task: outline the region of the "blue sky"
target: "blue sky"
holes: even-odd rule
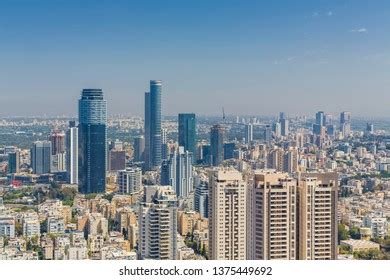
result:
[[[76,114],[77,102],[81,89],[85,87],[102,87],[109,102],[109,113],[143,114],[143,93],[147,90],[149,79],[163,79],[163,114],[170,115],[189,111],[201,114],[220,114],[222,106],[230,114],[272,115],[284,110],[290,115],[312,114],[319,110],[335,113],[349,109],[354,115],[390,117],[390,1],[332,0],[325,1],[195,0],[126,1],[122,0],[0,0],[0,115],[39,115],[44,112],[49,115]]]

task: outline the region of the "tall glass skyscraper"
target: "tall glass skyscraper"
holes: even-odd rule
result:
[[[195,114],[191,113],[184,113],[178,115],[178,121],[179,119],[178,128],[178,138],[179,146],[183,146],[185,150],[191,152],[193,156],[193,161],[195,161],[196,149],[196,119]]]
[[[150,92],[145,92],[145,150],[144,154],[145,160],[145,170],[153,170],[159,167],[161,163],[162,154],[161,153],[162,144],[161,133],[161,96],[162,82],[158,80],[150,80]]]
[[[51,142],[47,141],[38,141],[33,143],[33,145],[30,151],[31,157],[31,165],[34,174],[46,174],[51,172],[51,161],[52,151]]]
[[[217,124],[218,125],[214,125],[211,129],[210,137],[211,149],[211,164],[214,166],[218,166],[224,159],[224,136],[225,130],[223,125]]]
[[[79,154],[79,189],[81,193],[99,193],[105,191],[107,156],[107,135],[106,131],[107,113],[107,104],[103,97],[103,91],[100,89],[83,89],[79,104]]]

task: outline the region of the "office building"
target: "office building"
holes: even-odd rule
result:
[[[193,156],[193,162],[195,162],[196,154],[196,118],[195,114],[191,113],[182,113],[178,115],[178,142],[179,146],[183,146],[185,150],[191,152]]]
[[[70,123],[69,121],[69,127],[67,131],[66,132],[66,167],[68,182],[70,184],[78,184],[78,158],[79,154],[78,147],[78,128],[75,121],[71,121]]]
[[[209,256],[211,260],[246,260],[246,207],[247,185],[243,179],[241,173],[233,169],[217,169],[210,171],[209,178],[209,243]]]
[[[11,174],[19,173],[20,171],[20,153],[19,151],[15,151],[15,152],[8,153],[8,173]]]
[[[134,138],[133,148],[134,150],[134,161],[137,162],[142,162],[144,159],[145,140],[146,139],[142,136],[138,136]]]
[[[53,130],[50,135],[49,138],[50,143],[51,141],[52,149],[52,155],[55,155],[60,154],[65,152],[65,135],[63,131],[57,130]]]
[[[115,171],[124,170],[126,167],[126,152],[123,150],[110,150],[109,153],[109,160],[108,165],[109,171]]]
[[[161,96],[162,82],[157,80],[150,80],[150,91],[145,93],[145,152],[144,150],[145,167],[144,165],[145,170],[154,170],[161,165],[162,156],[161,151],[162,144],[161,129]]]
[[[46,174],[51,172],[51,164],[52,160],[51,155],[52,157],[51,146],[51,142],[47,141],[36,141],[38,142],[34,142],[33,146],[30,151],[31,159],[31,165],[34,174]]]
[[[224,160],[233,159],[234,157],[234,153],[236,148],[236,144],[233,142],[229,143],[224,143]]]
[[[117,176],[118,184],[118,189],[119,193],[124,194],[132,194],[140,191],[142,186],[142,170],[138,168],[127,168],[124,170],[122,170],[118,172],[118,178]]]
[[[138,254],[140,259],[171,260],[177,259],[177,198],[175,193],[171,186],[146,186],[144,189],[144,202],[140,204],[138,216],[139,234]]]
[[[173,187],[178,197],[187,197],[193,190],[193,180],[192,159],[193,155],[189,151],[185,151],[183,147],[180,146],[177,153],[175,150],[170,156],[169,161],[163,161],[161,171],[161,184],[167,184]]]
[[[344,137],[348,137],[351,132],[351,114],[352,113],[344,111],[346,112],[341,112],[340,117],[340,130],[342,133]]]
[[[211,165],[216,166],[220,165],[222,162],[224,158],[224,141],[225,129],[223,125],[217,124],[218,125],[214,125],[211,129],[210,138],[211,148],[210,146],[211,154]]]
[[[285,113],[281,112],[280,115],[279,119],[281,130],[281,136],[288,136],[289,132],[289,121],[286,117]]]
[[[320,126],[324,126],[325,124],[325,113],[322,111],[320,111],[316,113],[316,124]]]
[[[199,212],[202,218],[207,218],[209,217],[208,210],[208,201],[209,193],[208,182],[201,182],[195,187],[194,196],[194,207],[195,211]]]
[[[103,96],[103,91],[100,89],[83,89],[79,103],[79,131],[78,129],[79,139],[78,143],[79,151],[79,161],[78,159],[79,169],[78,173],[79,177],[79,191],[82,193],[100,193],[105,191],[106,181],[107,159],[107,132],[106,128],[107,118],[107,103]]]
[[[245,127],[245,142],[246,144],[250,144],[253,140],[253,125],[251,124],[246,124]]]

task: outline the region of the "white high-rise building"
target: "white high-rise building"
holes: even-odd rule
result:
[[[144,189],[144,202],[140,204],[138,217],[139,231],[139,235],[138,254],[140,259],[177,260],[177,197],[171,186],[146,186]]]
[[[210,260],[245,260],[246,256],[246,207],[247,185],[243,179],[241,173],[234,169],[213,169],[209,175],[209,252]]]
[[[119,189],[119,193],[126,194],[131,194],[140,191],[142,186],[142,170],[139,168],[128,168],[126,169],[118,172],[118,177],[117,177]]]
[[[74,121],[70,123],[69,127],[66,133],[66,168],[68,175],[68,183],[73,184],[78,184],[78,129],[76,125]]]

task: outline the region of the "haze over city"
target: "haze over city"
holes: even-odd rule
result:
[[[388,32],[390,8],[389,1],[324,1],[301,1],[272,3],[268,1],[246,1],[246,5],[240,5],[240,1],[124,1],[47,1],[5,0],[0,3],[0,92],[1,116],[61,115],[76,115],[78,99],[83,88],[102,88],[106,94],[109,114],[143,115],[143,95],[150,79],[162,79],[164,86],[163,115],[174,115],[181,111],[191,111],[201,115],[219,115],[223,106],[229,114],[275,115],[276,112],[283,111],[290,115],[311,114],[321,109],[335,114],[344,110],[351,111],[354,116],[389,117],[388,105],[383,101],[390,90],[388,65],[390,60]]]

